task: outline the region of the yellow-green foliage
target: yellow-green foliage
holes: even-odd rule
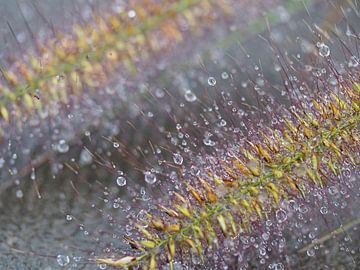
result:
[[[279,203],[292,197],[306,196],[306,187],[312,186],[323,187],[327,185],[327,176],[340,174],[340,165],[346,157],[357,166],[360,162],[353,149],[359,149],[360,99],[359,84],[353,82],[348,84],[344,83],[341,88],[341,93],[329,93],[324,97],[312,101],[313,111],[292,111],[292,117],[283,117],[284,128],[280,130],[265,126],[260,139],[256,142],[248,141],[248,147],[241,149],[242,155],[223,161],[222,171],[208,171],[206,179],[198,178],[196,182],[186,184],[186,192],[182,194],[174,193],[174,200],[166,206],[159,206],[159,210],[169,216],[167,222],[159,216],[148,213],[149,220],[136,226],[144,239],[139,242],[133,239],[127,239],[133,248],[140,250],[142,254],[116,260],[100,258],[96,262],[119,267],[127,267],[140,264],[146,269],[155,269],[158,255],[165,252],[172,270],[174,260],[185,250],[190,250],[202,258],[204,246],[218,244],[219,230],[226,237],[238,237],[243,231],[248,232],[251,228],[250,224],[256,220],[260,222],[279,207]],[[260,196],[268,198],[265,202]]]

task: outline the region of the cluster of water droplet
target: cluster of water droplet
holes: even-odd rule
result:
[[[117,247],[123,236],[134,236],[133,223],[147,220],[146,211],[154,209],[156,204],[166,202],[172,190],[183,190],[185,172],[195,178],[204,175],[211,170],[216,173],[221,167],[219,161],[230,156],[235,157],[239,150],[247,142],[257,138],[257,131],[264,127],[267,121],[275,126],[284,124],[275,116],[282,108],[277,104],[281,98],[295,98],[306,110],[309,97],[303,95],[308,90],[308,84],[317,79],[328,82],[330,87],[339,85],[339,77],[333,77],[325,67],[305,65],[300,69],[310,77],[304,82],[301,75],[291,70],[298,68],[292,59],[285,63],[280,61],[272,65],[270,78],[263,74],[263,63],[251,63],[253,58],[247,55],[243,59],[251,64],[233,67],[225,59],[225,55],[221,55],[215,62],[222,67],[220,72],[205,73],[199,68],[176,76],[169,86],[153,86],[144,79],[135,86],[121,82],[106,89],[107,96],[99,107],[90,97],[83,96],[88,109],[76,114],[60,115],[58,120],[72,122],[53,132],[50,149],[62,155],[72,155],[73,150],[79,145],[76,158],[72,156],[64,161],[55,161],[52,167],[53,178],[65,170],[77,191],[75,178],[82,180],[80,168],[88,166],[90,173],[86,176],[97,197],[90,202],[90,210],[101,215],[100,229],[90,229],[72,211],[66,212],[65,220],[69,226],[76,224],[80,233],[100,249],[93,254],[104,256],[125,256],[130,250]],[[328,249],[323,242],[316,243],[330,228],[346,225],[346,219],[355,213],[350,198],[358,196],[354,190],[359,189],[353,173],[354,168],[349,165],[342,169],[343,187],[332,182],[325,190],[308,187],[306,199],[297,198],[282,202],[260,225],[257,221],[251,225],[253,233],[245,233],[233,238],[219,239],[220,251],[213,246],[205,248],[206,260],[204,264],[193,250],[190,262],[174,261],[175,269],[185,269],[191,267],[227,269],[230,265],[237,265],[239,270],[254,267],[272,269],[285,269],[286,265],[297,266],[300,258],[292,255],[300,250],[310,258],[316,256],[320,251]],[[82,141],[73,141],[72,127],[93,117],[98,119],[104,113],[103,107],[116,105],[120,100],[126,100],[122,109],[110,116],[116,120],[95,124],[105,128],[89,132],[85,124]],[[319,61],[329,61],[333,53],[328,42],[319,42],[313,47],[307,39],[297,40],[302,50],[293,54],[296,61],[301,60],[303,54],[312,52],[315,47]],[[14,164],[18,158],[12,150],[10,158],[0,158],[0,168],[9,164],[11,175],[17,175]],[[352,54],[342,68],[356,70],[359,65],[358,55]],[[59,266],[64,267],[78,260],[67,255],[57,255],[56,260]],[[282,7],[277,10],[282,22],[289,21],[289,13]],[[33,166],[28,173],[35,184],[39,173]],[[126,94],[137,88],[141,97],[133,99]],[[17,185],[15,194],[18,199],[24,199],[23,189]],[[273,72],[278,75],[287,76],[279,86]],[[135,20],[137,15],[134,10],[127,10],[127,16]],[[31,136],[45,137],[44,133],[35,130]],[[123,172],[118,169],[126,166],[123,158],[131,164]],[[220,197],[226,193],[220,188],[215,193]],[[348,255],[356,249],[343,247]],[[104,229],[110,234],[109,239],[101,234]],[[99,264],[99,269],[107,268],[106,264]],[[271,93],[276,99],[267,97]],[[170,268],[164,262],[164,269]],[[257,102],[253,97],[255,91]],[[256,166],[255,162],[248,167]]]

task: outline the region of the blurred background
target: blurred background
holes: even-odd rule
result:
[[[0,143],[0,269],[100,269],[86,259],[96,255],[123,249],[122,237],[126,232],[129,218],[160,191],[161,176],[155,185],[149,185],[143,174],[154,168],[161,172],[161,161],[171,159],[182,139],[167,136],[177,131],[177,123],[200,120],[210,105],[223,98],[223,90],[231,92],[242,102],[256,106],[253,90],[259,76],[274,87],[282,84],[274,49],[267,41],[270,37],[285,55],[301,63],[308,63],[317,52],[315,44],[318,38],[310,29],[318,28],[331,34],[351,35],[359,35],[358,1],[292,0],[271,0],[267,1],[223,1],[233,12],[229,13],[215,5],[208,11],[212,19],[200,21],[192,31],[179,23],[182,40],[177,42],[170,40],[164,49],[147,57],[133,60],[134,71],[116,67],[105,84],[93,89],[86,89],[79,95],[70,96],[69,102],[61,104],[57,113],[53,115],[42,110],[20,117],[18,121],[6,125]],[[35,41],[40,43],[57,37],[57,31],[71,33],[73,25],[94,23],[91,15],[95,13],[105,17],[116,9],[132,17],[131,4],[123,1],[52,1],[48,0],[26,1],[0,0],[0,67],[11,67],[10,56],[22,57],[28,51],[35,51]],[[359,195],[355,191],[346,198],[351,201],[335,211],[340,212],[326,220],[316,218],[316,213],[308,212],[309,223],[303,227],[302,242],[292,239],[288,265],[292,269],[356,269],[358,252],[356,224],[339,238],[327,240],[316,256],[298,254],[301,244],[311,242],[314,233],[320,236],[355,218]],[[280,104],[288,105],[283,92],[274,90],[272,94]],[[334,57],[341,59],[343,55],[334,42],[328,41]],[[186,130],[195,138],[202,136],[202,132],[190,125]],[[249,269],[261,269],[254,254]],[[220,124],[214,119],[208,129]],[[334,203],[347,202],[339,198]]]

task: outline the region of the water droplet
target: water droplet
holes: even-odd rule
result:
[[[128,16],[129,18],[133,18],[137,15],[136,14],[135,10],[132,10],[128,11]]]
[[[66,141],[62,139],[63,140],[60,140],[57,146],[57,151],[61,153],[65,153],[68,152],[69,148],[69,146],[66,142]]]
[[[165,95],[165,93],[163,89],[157,88],[155,92],[156,97],[159,98],[163,98]]]
[[[125,186],[127,181],[126,182],[126,178],[122,176],[118,176],[120,177],[117,177],[116,182],[118,186]]]
[[[274,265],[274,270],[283,270],[284,268],[283,264],[281,263],[274,263],[273,267]]]
[[[32,168],[31,175],[30,173],[30,178],[31,180],[35,180],[36,178],[35,168]]]
[[[203,141],[204,145],[209,146],[214,146],[215,144],[216,143],[209,138],[204,138]]]
[[[313,257],[315,254],[315,250],[311,248],[307,250],[307,254],[309,257]]]
[[[351,30],[349,25],[347,25],[346,35],[348,36],[352,36],[353,34]]]
[[[274,67],[274,68],[276,72],[280,72],[281,70],[281,66],[279,64],[275,64]]]
[[[21,190],[17,190],[16,193],[16,197],[18,198],[22,198],[23,196],[23,191]]]
[[[330,186],[328,189],[330,195],[334,195],[338,193],[338,190],[336,186]]]
[[[269,239],[269,234],[265,232],[262,234],[262,239],[266,241]]]
[[[76,256],[74,256],[73,259],[75,262],[80,262],[82,257]]]
[[[186,101],[191,102],[193,102],[197,100],[197,98],[195,94],[190,90],[186,90],[185,94],[184,96]]]
[[[144,174],[144,178],[147,183],[150,184],[154,184],[157,180],[156,175],[153,173],[149,171],[146,171]]]
[[[74,218],[72,216],[68,214],[67,216],[66,214],[66,220],[69,221],[70,221]]]
[[[221,119],[218,125],[220,127],[225,127],[227,124],[226,120],[222,119]]]
[[[115,142],[113,142],[113,147],[115,148],[119,148],[119,143]]]
[[[175,164],[180,165],[182,165],[183,161],[183,157],[178,153],[175,153],[173,156],[173,160]]]
[[[223,73],[222,71],[221,77],[224,81],[225,80],[229,78],[229,74],[228,73],[224,71]]]
[[[264,79],[260,78],[257,78],[256,81],[257,86],[260,87],[264,87],[265,83]]]
[[[359,59],[355,56],[351,56],[349,62],[348,61],[348,66],[349,68],[354,67],[358,67],[359,65]]]
[[[215,86],[216,84],[216,79],[213,77],[209,77],[207,82],[209,82],[207,83],[211,86]]]
[[[65,266],[69,264],[70,263],[70,259],[69,256],[63,255],[58,255],[57,258],[57,263],[61,266]]]
[[[321,43],[318,45],[319,51],[319,55],[323,57],[328,57],[330,54],[330,50],[329,46],[325,45],[327,44]]]
[[[280,209],[276,211],[276,218],[279,223],[284,223],[282,222],[286,221],[287,217],[287,215],[285,211],[286,210]]]
[[[322,214],[327,214],[328,212],[328,210],[326,206],[324,206],[320,208],[321,215]]]
[[[116,202],[113,203],[113,208],[116,209],[120,207],[120,204]]]
[[[308,210],[307,206],[304,205],[304,204],[300,204],[302,205],[299,205],[298,210],[300,213],[304,214],[308,212]]]
[[[84,148],[80,154],[80,164],[83,165],[87,165],[91,163],[92,161],[92,157],[90,153],[85,149]]]

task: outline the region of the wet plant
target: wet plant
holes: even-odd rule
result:
[[[206,253],[224,245],[227,240],[231,239],[232,245],[241,248],[238,238],[255,230],[257,223],[266,221],[272,215],[280,223],[287,221],[287,212],[281,206],[283,202],[292,199],[300,200],[318,188],[324,188],[334,182],[338,181],[337,176],[343,172],[359,165],[359,100],[360,88],[357,68],[342,74],[334,68],[331,59],[327,58],[327,63],[337,86],[333,87],[327,81],[316,90],[309,88],[302,82],[295,97],[295,83],[287,89],[289,93],[296,100],[289,109],[274,110],[276,103],[273,99],[261,97],[260,101],[264,109],[260,113],[269,116],[271,124],[259,118],[255,125],[251,120],[255,116],[242,117],[242,127],[246,132],[236,131],[236,126],[227,125],[225,129],[218,132],[216,140],[206,135],[203,144],[215,148],[211,154],[202,153],[191,157],[189,162],[179,169],[178,190],[172,192],[172,197],[161,200],[156,209],[146,212],[144,220],[134,221],[135,236],[124,238],[134,250],[133,254],[120,258],[96,258],[98,263],[119,267],[128,267],[140,264],[145,268],[154,269],[160,264],[168,263],[170,269],[174,269],[174,262],[178,261],[185,262],[198,256],[201,264],[206,262]],[[319,55],[328,58],[331,54],[322,54],[323,44],[319,44]],[[179,154],[175,154],[173,163],[180,165]],[[349,163],[350,168],[343,167],[345,158]]]
[[[63,253],[53,256],[60,266],[69,266],[72,260],[77,267],[89,265],[101,268],[182,269],[232,269],[261,268],[280,269],[293,267],[296,263],[294,255],[287,251],[285,242],[307,232],[306,224],[313,219],[310,212],[317,210],[325,220],[333,203],[344,205],[358,188],[359,154],[360,86],[359,73],[357,21],[350,21],[351,13],[358,20],[356,4],[348,4],[339,24],[344,29],[330,32],[326,26],[305,23],[313,40],[309,42],[299,37],[295,41],[301,48],[301,54],[280,49],[270,23],[257,40],[264,43],[269,52],[265,56],[272,59],[274,67],[268,75],[262,60],[256,61],[242,44],[235,49],[244,54],[242,58],[225,52],[218,57],[203,54],[199,66],[174,74],[161,73],[166,77],[161,88],[144,85],[143,97],[135,104],[141,112],[135,117],[125,118],[127,130],[141,134],[139,126],[145,126],[158,132],[156,140],[149,136],[144,145],[132,148],[123,141],[124,134],[117,132],[95,141],[94,149],[83,148],[80,163],[70,159],[61,164],[80,180],[83,166],[91,164],[95,174],[104,171],[115,179],[112,184],[104,184],[97,180],[92,183],[99,190],[101,204],[91,204],[92,208],[102,216],[99,220],[108,222],[110,227],[96,235],[70,212],[66,212],[66,221],[79,223],[84,235],[94,234],[91,251],[85,256],[71,258]],[[312,257],[325,242],[358,225],[357,212],[351,211],[353,219],[345,225],[340,217],[340,228],[333,229],[330,234],[320,236],[315,229],[309,233],[310,242],[297,238],[294,252]],[[86,72],[80,69],[80,81],[90,89],[100,73],[96,72],[86,79]],[[209,69],[208,58],[223,68],[220,75]],[[70,146],[64,141],[58,141],[57,151],[68,154]],[[124,172],[116,161],[118,156],[124,157],[129,169]],[[2,108],[3,121],[12,123],[5,104]],[[96,51],[94,61],[104,61],[105,50]],[[73,68],[69,68],[64,75],[66,91],[73,89],[66,86]],[[225,55],[235,62],[234,67],[221,60]],[[130,9],[126,16],[139,15],[140,10]],[[127,194],[122,198],[117,190],[127,188]],[[15,248],[12,250],[34,256],[38,252],[25,252]],[[51,82],[40,77],[43,89]],[[9,71],[4,71],[6,83],[10,85]],[[114,32],[107,38],[107,28],[104,33],[104,40],[112,40]],[[354,266],[358,263],[358,257],[350,255]],[[125,222],[117,222],[117,216],[126,216]],[[73,189],[81,196],[76,184],[71,180]],[[134,178],[141,178],[140,184],[132,184]],[[171,39],[175,38],[176,27],[171,30]],[[280,11],[286,22],[286,12],[283,7]],[[32,166],[30,177],[35,178],[36,172]],[[91,133],[87,131],[86,140],[91,140]],[[124,62],[115,59],[114,66]],[[74,60],[64,59],[72,66]],[[104,68],[114,63],[106,61]],[[257,262],[250,262],[251,258],[258,258]]]

